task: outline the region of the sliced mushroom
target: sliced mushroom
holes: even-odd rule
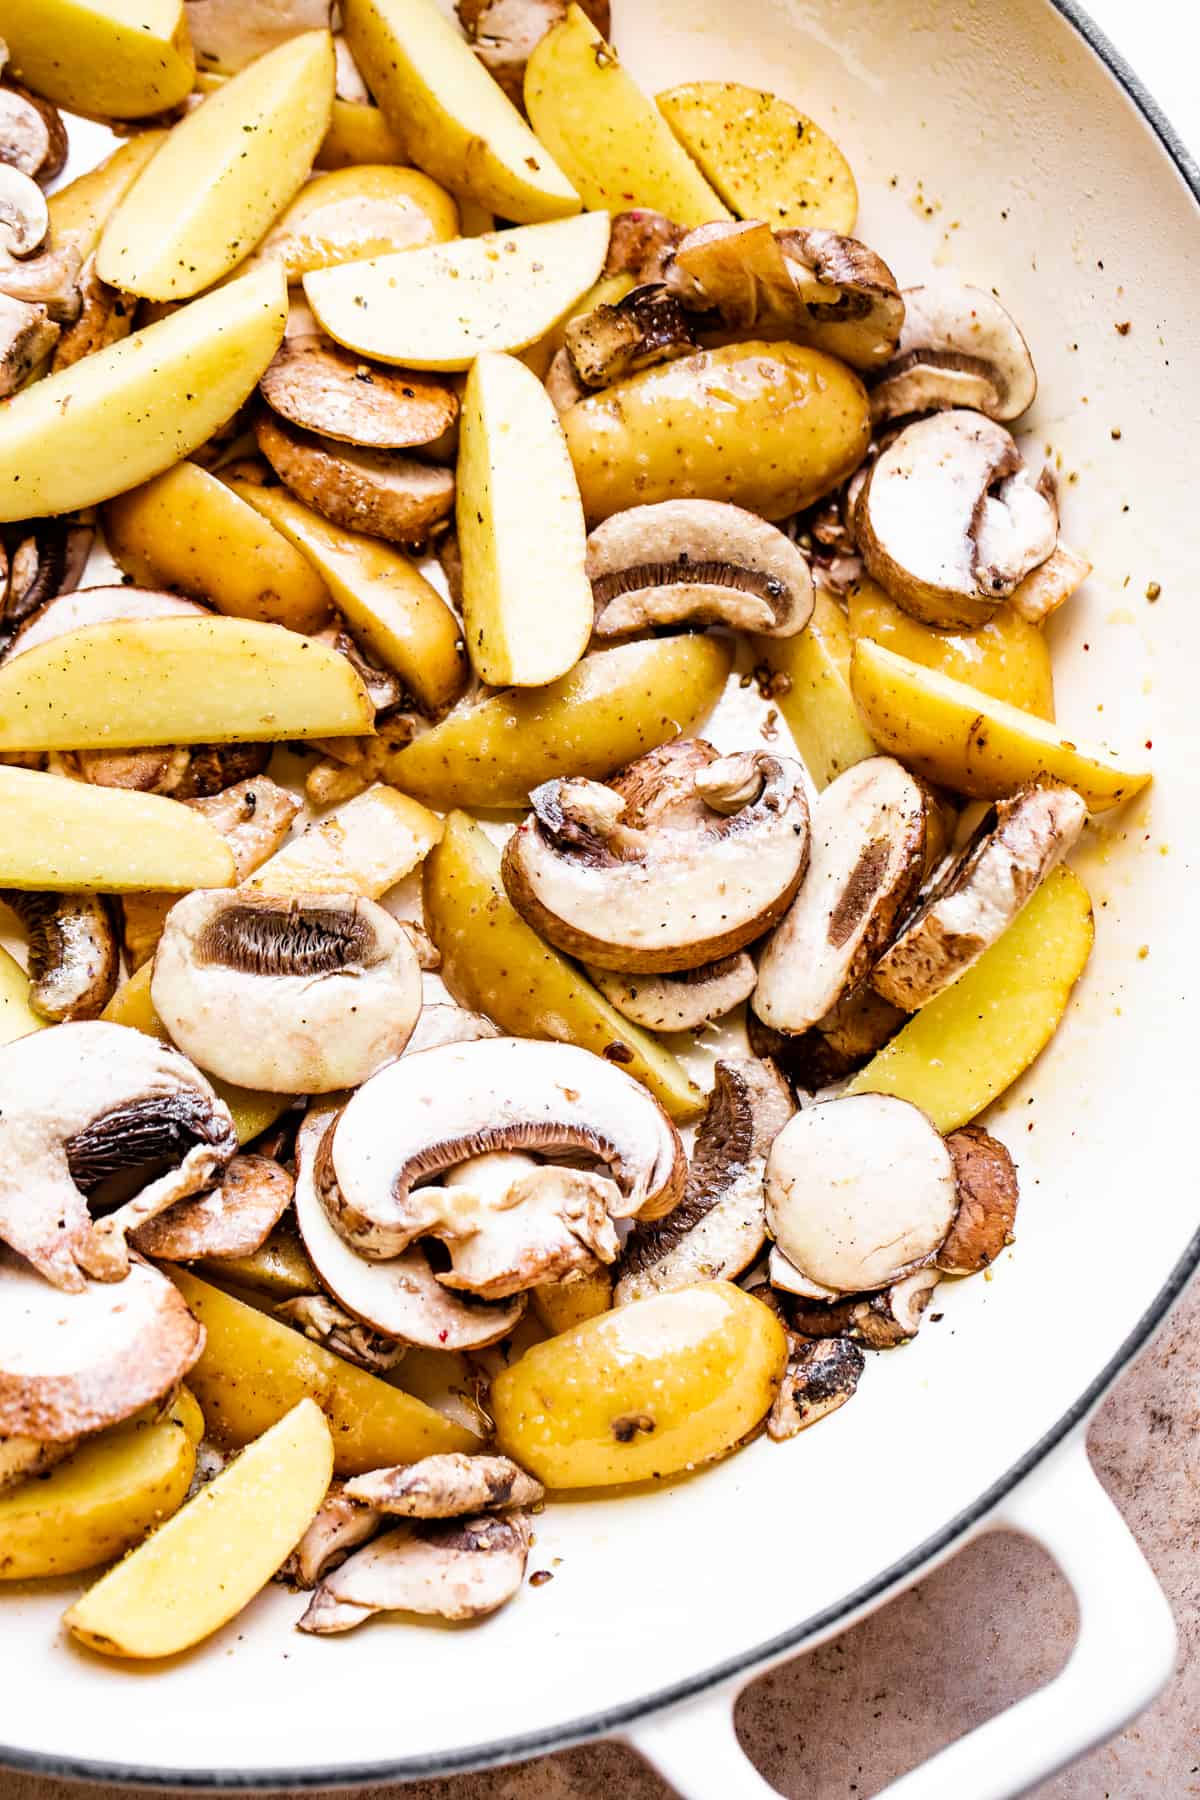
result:
[[[9,641],[21,628],[30,628],[54,599],[75,593],[85,568],[94,538],[94,525],[69,517],[30,521],[14,527],[5,557],[7,582],[0,614],[0,658],[8,654]]]
[[[52,1284],[67,1292],[82,1292],[85,1274],[118,1281],[129,1267],[125,1234],[177,1201],[217,1181],[238,1147],[230,1111],[184,1056],[141,1032],[106,1022],[60,1024],[0,1049],[0,1237]],[[88,1210],[89,1195],[102,1202],[105,1185],[120,1175],[143,1183],[133,1198],[94,1224]]]
[[[454,471],[397,453],[361,449],[327,440],[286,423],[273,413],[262,415],[255,426],[258,446],[282,482],[301,500],[340,526],[409,546],[421,545],[435,526],[451,514],[455,495]]]
[[[1071,597],[1091,573],[1092,563],[1059,541],[1047,559],[1023,578],[1012,592],[1007,604],[1021,617],[1031,623],[1040,625]]]
[[[750,1047],[756,1056],[772,1058],[795,1088],[811,1093],[841,1081],[869,1061],[897,1032],[908,1016],[865,985],[843,997],[827,1014],[807,1031],[792,1036],[764,1025],[752,1010],[746,1014]]]
[[[456,14],[479,60],[518,108],[524,108],[524,69],[539,41],[567,15],[568,0],[456,0]],[[581,0],[582,9],[603,38],[608,39],[611,29],[609,0]]]
[[[168,746],[151,749],[120,751],[93,750],[75,753],[80,776],[91,784],[161,794],[187,803],[219,797],[243,781],[260,781],[274,749],[274,744],[238,743],[210,745]]]
[[[924,785],[891,757],[877,756],[850,767],[820,793],[812,815],[812,862],[800,891],[761,954],[752,1007],[759,1019],[776,1030],[796,1034],[810,1030],[865,979],[917,894],[924,872],[930,801]]]
[[[1019,1195],[1016,1169],[1007,1148],[980,1126],[970,1125],[950,1134],[946,1141],[954,1162],[958,1193],[958,1209],[947,1237],[936,1257],[936,1268],[943,1273],[959,1276],[973,1274],[989,1266],[1012,1240]]]
[[[453,454],[459,410],[458,396],[451,387],[428,377],[372,364],[320,336],[286,338],[260,381],[260,391],[270,407],[291,424],[330,439],[378,450],[413,448],[435,457]]]
[[[452,1255],[452,1267],[438,1276],[445,1286],[491,1300],[500,1300],[577,1274],[584,1275],[616,1260],[620,1245],[612,1219],[621,1207],[620,1191],[610,1178],[586,1170],[540,1163],[520,1152],[496,1151],[465,1160],[445,1175],[443,1185],[422,1188],[421,1203],[437,1211],[429,1231],[445,1241]]]
[[[47,542],[46,553],[39,558],[44,571],[36,587],[27,593],[17,624],[21,626],[5,655],[17,655],[83,627],[125,619],[152,619],[176,616],[207,616],[207,610],[194,601],[166,592],[117,585],[65,590],[58,583],[55,564],[66,558],[67,546],[53,547]],[[34,541],[41,552],[41,537]]]
[[[361,679],[377,716],[389,711],[401,702],[404,692],[400,679],[390,670],[380,667],[340,623],[333,623],[314,634],[316,641],[326,644],[347,659]]]
[[[374,902],[354,896],[320,894],[289,896],[201,889],[180,900],[170,911],[155,957],[151,994],[156,1011],[174,1040],[201,1065],[224,1080],[276,1093],[322,1093],[356,1085],[404,1049],[421,1007],[421,975],[411,940],[391,914]]]
[[[50,320],[46,306],[15,299],[0,292],[0,399],[8,398],[26,384],[33,375],[49,363],[60,337],[60,327]]]
[[[844,1338],[836,1337],[824,1342],[799,1343],[792,1349],[780,1388],[767,1419],[767,1433],[775,1442],[789,1439],[833,1412],[853,1397],[865,1366],[865,1358],[858,1346]]]
[[[698,1129],[683,1201],[662,1222],[636,1226],[626,1242],[614,1295],[616,1306],[704,1281],[734,1278],[750,1266],[762,1250],[766,1235],[763,1188],[766,1159],[772,1143],[795,1110],[787,1085],[773,1065],[750,1057],[718,1061],[705,1116]]]
[[[699,347],[678,298],[656,285],[638,286],[614,304],[603,303],[568,322],[564,329],[564,347],[574,373],[585,390],[598,390],[646,367],[695,352]]]
[[[121,1284],[81,1283],[76,1291],[60,1292],[17,1258],[0,1251],[0,1435],[30,1438],[49,1444],[61,1443],[123,1421],[171,1391],[195,1363],[203,1347],[203,1332],[170,1280],[149,1265],[135,1258]]]
[[[0,1437],[0,1495],[12,1487],[46,1473],[72,1453],[78,1440],[68,1439],[56,1444],[41,1443],[32,1437]],[[0,1569],[3,1569],[3,1553],[0,1551]]]
[[[872,980],[877,992],[906,1011],[917,1011],[959,979],[1006,930],[1028,900],[1079,838],[1087,818],[1087,805],[1072,788],[1037,782],[989,808],[966,847],[925,896],[875,968]]]
[[[683,500],[636,507],[613,515],[589,534],[586,564],[596,606],[595,633],[604,639],[655,626],[681,624],[720,624],[773,637],[791,637],[805,628],[814,607],[814,588],[808,564],[797,546],[778,528],[733,504],[703,500]]]
[[[511,902],[531,926],[558,948],[604,968],[641,973],[665,973],[696,967],[732,954],[766,932],[783,915],[805,872],[810,847],[803,772],[797,763],[754,750],[722,757],[701,739],[679,739],[639,759],[606,785],[586,780],[549,780],[530,794],[533,810],[505,845],[502,875]]]
[[[558,350],[551,360],[544,382],[545,389],[557,412],[560,416],[580,401],[588,397],[589,390],[580,382],[568,353],[565,347]]]
[[[997,421],[1011,421],[1027,410],[1037,395],[1037,378],[1029,348],[1017,325],[993,293],[970,285],[940,283],[905,289],[905,319],[894,359],[883,368],[871,389],[872,419],[878,424],[898,417],[944,409],[964,408],[980,412]]]
[[[356,1366],[373,1373],[385,1373],[399,1365],[406,1353],[406,1347],[394,1339],[379,1333],[347,1313],[322,1294],[290,1298],[274,1307],[276,1315],[297,1328],[306,1336]]]
[[[186,24],[199,66],[234,72],[285,40],[307,30],[328,29],[331,22],[332,0],[186,0]]]
[[[805,1297],[787,1302],[787,1317],[794,1328],[805,1335],[820,1340],[854,1338],[875,1350],[891,1349],[911,1340],[916,1334],[939,1279],[938,1267],[926,1267],[917,1270],[879,1293],[836,1299],[831,1304]]]
[[[42,248],[49,234],[50,224],[46,198],[29,173],[23,173],[15,167],[0,163],[0,249],[7,258],[28,259]]]
[[[301,809],[300,801],[295,795],[264,775],[259,774],[236,782],[213,794],[189,799],[188,804],[210,822],[228,842],[234,858],[235,881],[242,882],[268,859],[286,838]],[[247,746],[223,746],[217,748],[235,750]]]
[[[7,85],[0,87],[0,162],[45,185],[60,173],[65,165],[68,153],[68,135],[61,116],[54,105],[19,86]]]
[[[946,630],[973,629],[985,623],[1021,580],[1052,554],[1057,538],[1057,508],[1028,476],[1015,441],[1003,426],[972,412],[948,410],[907,425],[875,461],[854,510],[854,527],[868,571],[898,604],[922,621]]]
[[[440,1519],[534,1505],[544,1499],[544,1487],[505,1455],[434,1454],[414,1463],[381,1469],[350,1479],[344,1488],[347,1497],[386,1514],[417,1519]]]
[[[649,1029],[670,1032],[697,1030],[728,1013],[752,994],[756,980],[755,965],[745,951],[671,975],[630,975],[589,967],[589,977],[622,1016]]]
[[[919,1108],[891,1096],[861,1094],[825,1102],[797,1112],[775,1140],[767,1160],[765,1217],[779,1252],[800,1273],[822,1287],[840,1293],[862,1293],[889,1286],[932,1259],[944,1241],[958,1203],[952,1156],[941,1136]]]
[[[345,1561],[348,1555],[376,1534],[384,1522],[383,1515],[346,1497],[343,1483],[335,1480],[311,1525],[279,1574],[302,1589],[313,1590],[324,1575]]]
[[[51,361],[50,372],[57,373],[95,352],[127,338],[132,329],[137,301],[99,279],[93,256],[83,266],[79,278],[80,312],[74,323],[64,329]]]
[[[119,970],[117,939],[106,900],[95,894],[62,894],[1,889],[0,898],[18,916],[28,935],[30,988],[29,999],[35,1011],[51,1021],[94,1019],[101,1013],[115,991]]]
[[[688,235],[686,229],[660,213],[645,209],[636,209],[614,215],[603,275],[607,277],[618,274],[631,274],[637,284],[643,285],[662,281],[670,264],[670,254]]]
[[[485,1516],[443,1522],[431,1521],[397,1527],[355,1554],[321,1584],[300,1623],[300,1630],[316,1634],[332,1634],[354,1628],[376,1613],[398,1611],[433,1615],[459,1621],[487,1616],[515,1596],[523,1579],[531,1538],[529,1523],[521,1512]]]
[[[498,1027],[483,1015],[451,1004],[432,1004],[424,1006],[416,1026],[403,1054],[409,1056],[445,1045],[498,1037],[502,1035]]]
[[[174,1262],[187,1262],[204,1257],[230,1258],[248,1256],[264,1244],[292,1201],[294,1179],[276,1162],[264,1155],[236,1155],[225,1170],[219,1188],[179,1202],[139,1228],[132,1238],[136,1248],[146,1256]]]

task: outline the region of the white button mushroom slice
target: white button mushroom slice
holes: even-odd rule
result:
[[[398,1366],[405,1356],[407,1347],[396,1340],[378,1333],[353,1317],[322,1294],[296,1297],[279,1303],[273,1308],[275,1315],[302,1332],[306,1337],[358,1367],[373,1373],[385,1373]]]
[[[315,1588],[323,1576],[344,1561],[352,1551],[360,1547],[377,1533],[385,1522],[385,1515],[346,1497],[344,1482],[334,1481],[310,1526],[279,1572],[281,1579],[308,1591]]]
[[[699,348],[679,300],[656,284],[634,288],[615,303],[603,303],[566,323],[563,348],[573,374],[585,392],[603,388],[647,367],[693,353]]]
[[[895,356],[880,372],[870,391],[872,418],[876,425],[898,417],[944,409],[972,409],[998,421],[1011,421],[1027,410],[1037,395],[1037,377],[1028,345],[1011,316],[990,291],[969,285],[938,283],[904,289],[905,316]]]
[[[197,1360],[203,1346],[203,1332],[172,1283],[157,1270],[135,1258],[121,1284],[89,1282],[78,1292],[61,1292],[13,1255],[0,1252],[0,1435],[60,1443],[120,1422],[171,1391]]]
[[[26,259],[39,250],[49,236],[50,222],[45,196],[30,175],[0,161],[0,248],[11,258]]]
[[[432,1004],[424,1006],[412,1035],[402,1054],[407,1057],[444,1045],[498,1037],[502,1035],[498,1027],[483,1015],[451,1004]]]
[[[9,398],[49,361],[60,338],[60,326],[51,320],[44,305],[19,299],[0,293],[0,398]]]
[[[671,973],[729,956],[761,935],[781,917],[804,875],[809,853],[808,811],[803,772],[796,762],[756,751],[721,757],[702,740],[679,739],[641,758],[605,785],[583,780],[550,780],[531,793],[532,811],[508,841],[501,864],[510,901],[532,927],[559,949],[603,968],[640,973]]]
[[[200,1065],[224,1080],[274,1093],[323,1093],[357,1085],[404,1049],[421,1008],[421,971],[409,937],[385,908],[357,896],[316,894],[279,897],[241,891],[199,890],[179,901],[169,913],[156,954],[151,985],[152,1003],[173,1040]]]
[[[774,1066],[750,1057],[718,1061],[705,1115],[698,1128],[683,1200],[662,1222],[636,1226],[626,1242],[613,1298],[618,1307],[655,1294],[714,1279],[733,1279],[752,1264],[765,1243],[763,1180],[769,1147],[795,1110],[788,1086]]]
[[[949,1135],[946,1140],[955,1165],[959,1205],[951,1229],[936,1258],[936,1268],[943,1273],[959,1276],[975,1273],[989,1266],[1012,1240],[1019,1195],[1017,1173],[1008,1149],[981,1127],[970,1124]]]
[[[732,504],[706,500],[678,500],[631,508],[610,517],[589,534],[586,564],[596,607],[595,634],[605,639],[654,626],[684,623],[702,625],[721,624],[774,637],[795,636],[808,622],[814,606],[814,588],[807,561],[795,544],[779,528]]]
[[[333,440],[380,450],[418,448],[431,455],[453,454],[460,402],[453,388],[428,376],[373,364],[320,336],[286,338],[259,382],[260,392],[269,406],[291,424]]]
[[[781,1386],[767,1419],[767,1433],[775,1441],[785,1441],[832,1413],[853,1397],[865,1366],[865,1356],[857,1345],[844,1338],[833,1338],[822,1342],[797,1344],[790,1355]]]
[[[909,1016],[865,985],[844,996],[824,1017],[808,1030],[797,1035],[785,1034],[763,1024],[752,1010],[747,1013],[748,1037],[753,1054],[773,1060],[796,1090],[812,1093],[841,1081],[869,1061],[898,1031]]]
[[[94,1019],[101,1013],[115,991],[119,970],[117,939],[109,909],[102,896],[0,889],[0,899],[15,913],[25,929],[28,941],[29,1000],[35,1011],[53,1022]]]
[[[533,1506],[544,1498],[544,1487],[505,1455],[435,1454],[411,1464],[377,1470],[348,1480],[344,1490],[348,1498],[393,1516],[428,1519],[453,1518],[475,1513]]]
[[[861,1293],[891,1285],[933,1257],[945,1239],[958,1202],[952,1155],[928,1118],[916,1106],[890,1096],[862,1094],[824,1102],[797,1113],[776,1138],[768,1158],[766,1178],[766,1224],[785,1258],[813,1281],[842,1293]]]
[[[668,1032],[695,1030],[729,1013],[753,993],[757,977],[755,966],[748,953],[741,951],[696,968],[664,975],[635,975],[588,967],[588,975],[612,1006],[626,1018],[649,1029]]]
[[[824,1304],[810,1295],[790,1302],[786,1308],[789,1324],[806,1336],[822,1339],[851,1337],[876,1350],[894,1348],[914,1338],[940,1278],[938,1267],[924,1267],[875,1294],[839,1298]]]
[[[255,424],[258,447],[281,481],[302,501],[338,525],[411,547],[424,543],[433,527],[448,517],[454,506],[455,482],[453,471],[398,452],[364,449],[314,435],[284,422],[274,413],[264,413]]]
[[[129,1267],[125,1234],[167,1206],[216,1182],[238,1147],[232,1117],[206,1081],[179,1052],[140,1032],[100,1021],[58,1025],[0,1049],[0,1238],[57,1287],[72,1293],[83,1290],[85,1274],[118,1281]],[[103,1199],[103,1185],[111,1176],[152,1174],[134,1199],[95,1223],[88,1212],[88,1195]]]
[[[875,968],[871,982],[883,997],[910,1012],[920,1009],[960,978],[1010,926],[1027,901],[1078,840],[1087,818],[1086,802],[1073,789],[1039,782],[990,807],[968,844],[926,895]]]
[[[787,914],[769,938],[760,959],[752,1010],[763,1023],[785,1033],[806,1033],[863,982],[915,898],[923,875],[931,805],[926,787],[893,758],[871,757],[844,772],[819,794],[812,814],[812,854],[808,873]]]
[[[0,1494],[24,1481],[45,1473],[72,1453],[78,1440],[68,1439],[58,1444],[45,1444],[30,1437],[0,1437]]]
[[[485,1515],[459,1520],[425,1522],[398,1527],[372,1542],[323,1581],[299,1624],[308,1633],[326,1634],[349,1630],[378,1612],[412,1612],[461,1621],[483,1617],[497,1610],[517,1593],[523,1580],[531,1537],[528,1521],[521,1512],[501,1516]]]
[[[776,1243],[771,1248],[768,1259],[767,1271],[770,1288],[820,1303],[831,1302],[839,1298],[839,1290],[826,1287],[814,1281],[791,1263]]]
[[[1049,557],[1024,577],[1013,591],[1008,603],[1012,610],[1029,623],[1040,625],[1073,595],[1091,573],[1092,564],[1084,557],[1059,541]]]
[[[206,616],[207,609],[196,602],[172,593],[122,586],[102,586],[80,589],[50,597],[28,620],[13,641],[8,654],[15,656],[80,628],[119,620],[184,616]]]
[[[186,0],[186,24],[199,66],[234,72],[292,36],[311,29],[329,29],[333,0]]]
[[[264,1155],[248,1154],[235,1157],[225,1171],[220,1186],[205,1194],[180,1201],[142,1226],[132,1235],[135,1246],[143,1255],[174,1262],[187,1262],[204,1257],[231,1258],[249,1256],[263,1245],[291,1203],[295,1184],[291,1175],[275,1161]]]

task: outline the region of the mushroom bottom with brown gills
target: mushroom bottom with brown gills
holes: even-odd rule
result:
[[[350,1630],[380,1612],[411,1612],[460,1621],[481,1618],[497,1610],[517,1593],[523,1579],[532,1535],[527,1517],[518,1511],[498,1516],[486,1514],[462,1519],[418,1522],[393,1529],[354,1555],[321,1583],[299,1625],[301,1630],[321,1636]]]
[[[711,963],[672,974],[638,975],[588,967],[587,974],[608,1001],[624,1017],[651,1030],[670,1032],[696,1030],[729,1013],[753,993],[757,976],[755,966],[748,952],[740,951]]]
[[[424,544],[433,528],[451,515],[455,502],[455,472],[405,454],[360,448],[313,434],[291,425],[272,413],[259,418],[256,428],[257,445],[281,481],[303,502],[338,525],[412,548]]]
[[[785,1034],[763,1024],[751,1009],[746,1015],[750,1048],[756,1056],[772,1059],[796,1090],[811,1093],[841,1081],[868,1062],[898,1031],[909,1016],[874,992],[870,985],[863,985],[837,1003],[828,1014],[807,1031],[797,1035]]]
[[[322,1293],[290,1298],[275,1305],[274,1314],[300,1331],[309,1339],[358,1367],[372,1373],[383,1374],[398,1366],[407,1352],[407,1346],[395,1339],[379,1333],[348,1313]]]
[[[1027,343],[1010,315],[990,291],[968,285],[940,282],[903,290],[905,313],[895,357],[881,371],[871,386],[871,412],[876,427],[892,419],[944,409],[971,409],[998,421],[1011,421],[1027,410],[1037,395],[1037,378]]]
[[[92,894],[62,894],[0,889],[0,899],[17,915],[28,935],[29,1000],[35,1011],[52,1022],[93,1019],[101,1013],[115,991],[119,970],[117,938],[108,904],[101,896]]]
[[[875,1350],[891,1349],[912,1340],[939,1281],[939,1267],[923,1267],[876,1293],[848,1296],[830,1301],[811,1300],[803,1296],[789,1296],[784,1305],[784,1315],[793,1328],[807,1337],[822,1340],[852,1338]]]
[[[319,894],[277,897],[240,891],[198,890],[177,903],[169,913],[155,957],[151,988],[152,1003],[171,1036],[196,1062],[224,1080],[276,1093],[321,1093],[354,1086],[403,1050],[419,1015],[422,995],[419,963],[409,935],[382,906],[354,895]]]

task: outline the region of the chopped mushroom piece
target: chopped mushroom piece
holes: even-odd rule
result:
[[[302,1631],[326,1635],[352,1629],[376,1613],[398,1611],[433,1615],[459,1621],[480,1618],[495,1611],[517,1593],[523,1579],[532,1534],[526,1516],[519,1512],[440,1522],[431,1521],[398,1527],[375,1540],[323,1581],[299,1624]]]
[[[130,1267],[125,1235],[167,1207],[217,1181],[238,1147],[233,1122],[226,1106],[182,1054],[139,1031],[99,1021],[63,1024],[0,1047],[0,1237],[58,1289],[81,1293],[85,1274],[119,1282]],[[146,1181],[135,1197],[94,1224],[87,1203],[109,1178],[125,1173]]]
[[[322,337],[290,336],[284,341],[260,381],[260,391],[270,407],[289,423],[330,439],[379,450],[413,448],[435,457],[453,453],[460,401],[452,387],[429,377],[370,363]]]
[[[1037,378],[1028,345],[1010,315],[992,293],[975,286],[941,283],[906,289],[904,321],[894,359],[881,370],[871,389],[871,414],[876,425],[898,417],[944,409],[969,408],[998,421],[1011,421],[1027,410],[1037,395]]]
[[[406,1346],[362,1323],[323,1295],[296,1297],[277,1304],[274,1309],[276,1315],[303,1332],[305,1336],[359,1367],[374,1373],[385,1373],[399,1365],[406,1352]]]
[[[59,341],[61,328],[50,319],[45,306],[13,298],[0,291],[0,399],[9,398],[50,360]]]
[[[855,1338],[875,1350],[894,1348],[915,1336],[939,1279],[939,1268],[925,1266],[878,1293],[840,1298],[828,1304],[804,1295],[787,1303],[787,1315],[792,1326],[804,1335],[821,1340]]]
[[[788,1087],[773,1065],[750,1057],[717,1062],[706,1113],[698,1129],[683,1200],[662,1222],[635,1227],[625,1245],[613,1301],[618,1307],[662,1292],[711,1280],[734,1278],[748,1268],[762,1250],[766,1235],[763,1188],[766,1159],[772,1143],[795,1110]]]
[[[329,29],[333,0],[186,0],[186,26],[200,66],[234,72],[285,40],[307,30]]]
[[[264,1244],[293,1200],[294,1180],[279,1164],[265,1155],[237,1155],[226,1168],[220,1186],[205,1194],[182,1200],[139,1228],[132,1238],[137,1249],[149,1257],[183,1263],[204,1257],[232,1258],[250,1255]]]
[[[250,778],[259,781],[275,746],[265,743],[168,746],[149,749],[113,751],[97,750],[76,752],[80,777],[91,784],[161,794],[187,803],[219,797]]]
[[[388,1515],[424,1519],[454,1518],[476,1513],[536,1505],[545,1497],[542,1485],[504,1455],[435,1454],[411,1464],[381,1469],[348,1480],[345,1487],[346,1496]]]
[[[1092,564],[1085,558],[1059,541],[1047,559],[1020,581],[1007,602],[1012,610],[1028,622],[1040,625],[1073,595],[1091,573]]]
[[[854,1394],[865,1366],[865,1358],[859,1346],[839,1336],[823,1342],[799,1343],[792,1349],[781,1386],[767,1419],[767,1433],[774,1441],[783,1441],[796,1435],[845,1404]]]
[[[949,1135],[946,1141],[954,1162],[958,1192],[958,1209],[947,1237],[936,1257],[936,1268],[943,1273],[958,1276],[973,1274],[989,1266],[1012,1240],[1019,1195],[1016,1169],[1008,1149],[979,1125],[968,1125]]]
[[[155,957],[151,991],[154,1007],[174,1040],[201,1065],[224,1080],[277,1093],[321,1093],[356,1085],[404,1049],[421,1009],[421,971],[409,936],[386,909],[359,896],[328,894],[280,896],[235,891],[199,890],[179,901],[170,911]]]
[[[635,975],[588,967],[589,977],[622,1016],[649,1029],[670,1032],[697,1030],[718,1018],[724,1017],[752,994],[757,977],[754,963],[748,953],[741,951],[690,970],[659,975]]]
[[[346,658],[359,676],[377,716],[385,713],[399,705],[405,693],[397,674],[377,664],[340,623],[333,623],[314,634],[315,640],[328,645]]]
[[[563,347],[557,351],[551,360],[544,382],[545,389],[557,413],[563,414],[580,401],[588,397],[589,391],[579,380],[567,350]]]
[[[376,1534],[384,1522],[384,1515],[349,1499],[342,1482],[334,1481],[316,1516],[297,1547],[280,1572],[281,1577],[306,1590],[315,1588],[323,1576],[346,1560],[348,1555]]]
[[[968,844],[925,896],[875,968],[872,980],[876,990],[886,999],[910,1012],[918,1010],[963,976],[1008,927],[1029,899],[1077,841],[1087,820],[1087,804],[1073,789],[1046,782],[1033,784],[988,809]]]
[[[258,446],[282,482],[302,501],[342,527],[412,547],[424,543],[433,527],[449,516],[455,501],[454,471],[395,452],[360,449],[306,432],[271,414],[262,415],[255,426]]]
[[[877,756],[850,767],[819,794],[812,815],[812,862],[802,887],[761,954],[752,1008],[766,1026],[799,1035],[816,1025],[863,982],[917,894],[923,875],[931,802],[925,786],[891,757]]]
[[[692,499],[636,507],[613,515],[589,534],[586,564],[596,607],[596,637],[609,638],[656,626],[682,624],[719,624],[772,637],[794,636],[806,626],[815,604],[812,577],[804,555],[781,530],[744,509],[728,503]]]
[[[842,1080],[869,1061],[897,1032],[908,1016],[865,985],[844,996],[826,1015],[806,1031],[794,1036],[764,1025],[752,1010],[747,1013],[748,1037],[754,1055],[772,1058],[795,1088],[811,1093]]]
[[[68,156],[68,134],[58,109],[48,101],[19,86],[7,84],[0,88],[0,161],[43,184],[48,183],[62,171]]]
[[[564,330],[564,347],[575,376],[584,389],[596,391],[646,367],[692,353],[699,347],[678,299],[658,286],[638,286],[614,304],[603,303],[569,321]]]
[[[542,38],[567,15],[568,0],[456,0],[456,14],[479,60],[517,107],[523,108],[525,66]],[[607,40],[611,32],[610,0],[580,0],[582,9],[601,36]]]
[[[603,275],[630,274],[639,285],[661,282],[670,263],[670,253],[688,236],[686,229],[659,212],[643,209],[617,213],[613,218],[607,255]]]
[[[524,918],[556,947],[600,967],[639,973],[666,973],[699,966],[733,953],[759,937],[781,917],[804,875],[809,851],[808,809],[801,766],[758,750],[722,757],[702,739],[678,739],[632,763],[606,785],[588,780],[551,780],[530,794],[533,810],[506,844],[501,871],[510,900]]]
[[[62,894],[0,889],[0,898],[18,916],[28,935],[30,1002],[36,1012],[53,1022],[97,1018],[115,992],[119,970],[117,941],[108,905],[102,896],[91,894]]]
[[[49,215],[45,197],[31,176],[20,172],[17,168],[0,163],[0,246],[9,258],[28,259],[43,247],[49,233]]]
[[[452,1004],[427,1004],[423,1008],[413,1033],[402,1054],[409,1056],[445,1045],[501,1036],[499,1028],[483,1015]]]
[[[80,310],[78,318],[63,330],[52,359],[49,372],[57,373],[99,350],[122,340],[131,333],[137,301],[99,278],[93,255],[84,265],[79,277]]]

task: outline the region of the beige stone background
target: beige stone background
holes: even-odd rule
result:
[[[745,1746],[768,1780],[791,1800],[865,1800],[935,1749],[1050,1678],[1063,1665],[1076,1626],[1070,1591],[1043,1553],[1018,1537],[994,1535],[977,1542],[934,1575],[843,1636],[755,1682],[740,1702],[738,1724]],[[1166,1328],[1107,1400],[1090,1431],[1091,1455],[1101,1478],[1133,1529],[1169,1596],[1181,1631],[1176,1675],[1164,1695],[1126,1733],[1038,1789],[1038,1800],[1187,1800],[1200,1795],[1200,1290],[1198,1286],[1180,1304]],[[586,1746],[515,1769],[406,1786],[360,1790],[361,1800],[670,1800],[671,1791],[630,1751],[615,1745]],[[88,1788],[0,1772],[0,1800],[130,1800],[130,1790]]]

